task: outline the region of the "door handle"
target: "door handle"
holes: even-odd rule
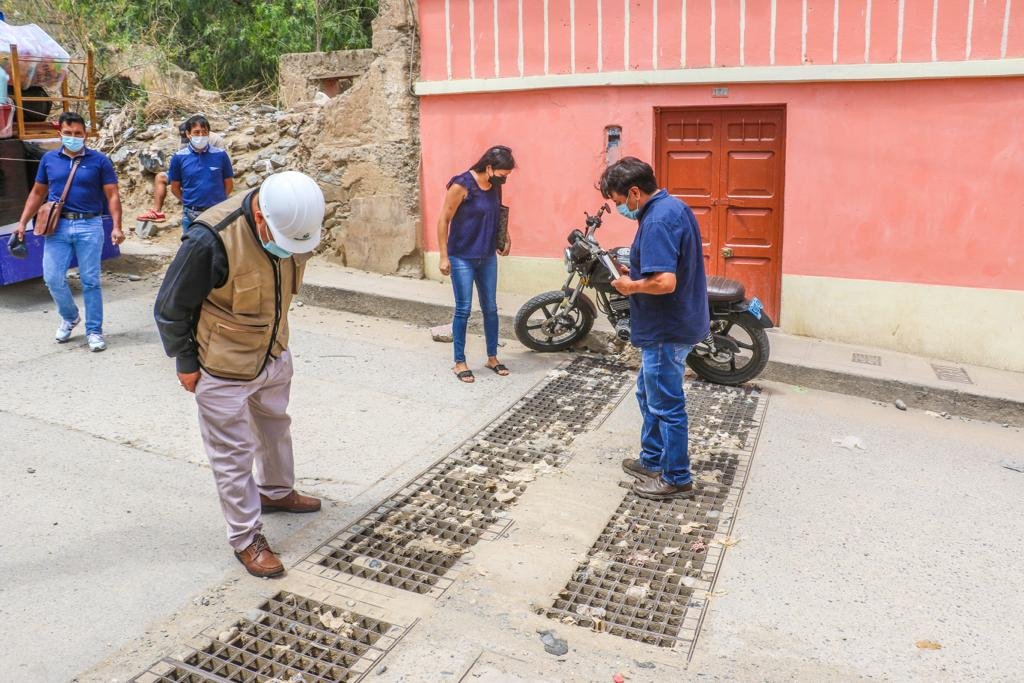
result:
[[[733,249],[726,247],[721,249],[721,255],[725,258],[733,258]]]

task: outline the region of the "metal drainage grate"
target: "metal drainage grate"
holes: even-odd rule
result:
[[[939,380],[967,384],[973,384],[973,382],[964,368],[957,366],[944,365],[932,363],[931,365],[936,376]]]
[[[687,387],[692,469],[696,488],[692,500],[647,501],[628,492],[583,562],[546,612],[550,618],[662,647],[687,646],[692,653],[710,592],[713,588],[745,483],[764,411],[764,400],[756,389],[734,389],[696,382]]]
[[[453,582],[446,575],[478,541],[494,539],[506,531],[510,522],[503,514],[539,472],[565,464],[568,443],[579,433],[599,423],[623,397],[623,389],[633,381],[626,366],[589,357],[578,357],[564,368],[552,371],[542,383],[474,437],[348,528],[327,541],[299,564],[303,570],[344,582],[351,576],[435,597],[442,595]]]
[[[264,683],[270,680],[333,683],[358,680],[394,645],[405,629],[346,610],[333,607],[283,591],[260,606],[260,615],[254,620],[244,619],[180,661],[167,659],[132,680],[142,683],[186,682],[191,683]]]
[[[876,366],[882,366],[882,359],[880,355],[867,354],[861,353],[852,353],[852,362]]]

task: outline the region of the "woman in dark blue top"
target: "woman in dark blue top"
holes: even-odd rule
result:
[[[455,310],[452,326],[455,365],[453,371],[461,381],[471,384],[475,379],[465,359],[465,335],[472,305],[472,290],[475,281],[483,315],[488,358],[485,367],[502,376],[508,375],[510,371],[497,359],[498,319],[496,299],[497,268],[496,254],[508,255],[511,245],[510,238],[501,252],[497,250],[498,227],[501,210],[501,188],[516,165],[511,150],[503,146],[495,146],[488,149],[473,168],[450,179],[438,226],[440,257],[439,267],[442,274],[451,276],[455,300]]]

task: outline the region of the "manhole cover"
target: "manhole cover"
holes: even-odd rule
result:
[[[578,357],[563,368],[551,372],[541,383],[478,434],[355,523],[327,541],[303,561],[302,569],[343,581],[347,575],[438,598],[453,583],[446,575],[476,542],[497,538],[509,525],[503,514],[541,471],[564,464],[568,445],[577,434],[598,424],[621,399],[633,379],[625,366],[598,358]]]
[[[662,647],[687,646],[691,655],[709,595],[713,590],[723,552],[733,541],[729,538],[764,412],[764,400],[756,389],[741,390],[695,382],[686,391],[690,421],[690,445],[695,494],[691,500],[651,502],[628,493],[580,566],[545,614],[554,619]]]
[[[309,683],[332,683],[356,680],[365,674],[405,632],[403,628],[344,609],[330,606],[283,591],[267,601],[260,607],[258,618],[241,620],[180,661],[167,659],[132,680],[142,683],[186,682],[191,683],[264,683],[270,680],[290,681],[299,680]]]
[[[952,366],[932,363],[931,365],[936,376],[939,380],[967,384],[973,384],[973,382],[964,368],[957,366]]]

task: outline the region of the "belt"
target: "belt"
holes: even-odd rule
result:
[[[206,210],[211,207],[184,206],[184,208],[188,210],[193,212],[200,213]]]
[[[81,220],[94,218],[101,215],[98,213],[91,213],[69,212],[62,212],[61,215],[62,218],[73,220]]]

